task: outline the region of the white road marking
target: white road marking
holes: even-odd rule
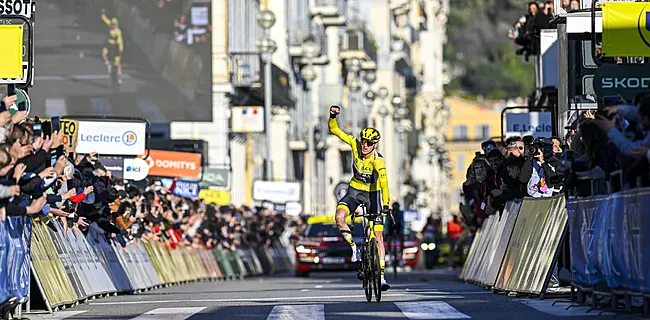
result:
[[[309,289],[302,289],[301,292],[305,292],[309,291]]]
[[[408,319],[470,319],[471,317],[458,311],[447,303],[442,301],[425,301],[421,302],[396,302],[394,303]]]
[[[98,74],[76,75],[49,75],[35,76],[35,81],[59,81],[82,80],[110,80],[110,75],[106,73],[107,74]],[[128,74],[123,73],[122,78],[125,79],[132,79]]]
[[[85,310],[81,311],[62,311],[56,312],[52,314],[41,315],[35,314],[30,314],[29,317],[30,319],[39,320],[60,320],[75,316],[86,312],[88,311]]]
[[[51,117],[56,116],[68,115],[67,107],[65,99],[53,98],[47,98],[45,102],[45,110],[47,115]]]
[[[552,315],[562,317],[591,316],[596,316],[600,315],[600,310],[597,310],[586,313],[591,308],[586,306],[581,306],[566,302],[559,302],[554,305],[552,300],[517,299],[514,300],[526,305],[537,310],[538,311]],[[616,315],[613,313],[605,312],[601,315],[610,316]],[[567,310],[570,305],[571,307]]]
[[[322,285],[318,285],[314,287],[317,289],[323,288],[323,286]]]
[[[288,297],[266,298],[228,299],[207,299],[185,300],[163,300],[141,301],[126,301],[106,303],[102,302],[98,303],[91,303],[88,305],[126,305],[149,304],[181,303],[204,302],[252,302],[275,301],[314,300],[322,299],[324,300],[354,298],[365,298],[365,295],[343,295],[341,296],[324,296],[302,297]],[[403,296],[407,294],[382,294],[382,297],[390,297]]]
[[[324,305],[279,305],[274,307],[269,315],[268,314],[267,320],[325,320]]]
[[[134,320],[156,319],[163,320],[184,320],[201,311],[206,307],[192,307],[190,308],[158,308],[131,319]]]

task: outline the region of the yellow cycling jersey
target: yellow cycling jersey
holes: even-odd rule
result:
[[[330,132],[352,147],[353,161],[352,167],[353,171],[353,176],[349,183],[349,186],[358,190],[370,192],[375,192],[381,190],[382,200],[383,206],[389,206],[390,200],[390,195],[388,187],[388,181],[385,163],[383,156],[375,150],[372,155],[363,160],[360,141],[352,135],[346,133],[339,128],[335,118],[329,118],[329,126]]]
[[[120,28],[115,28],[117,29],[112,30],[114,29],[109,30],[109,37],[108,41],[107,41],[109,45],[116,46],[119,48],[119,52],[115,53],[115,55],[121,55],[123,51],[124,47],[122,34]],[[111,27],[112,23],[110,19],[105,15],[100,16],[104,22],[107,26]]]

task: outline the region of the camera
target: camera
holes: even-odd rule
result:
[[[553,140],[550,138],[539,138],[535,139],[534,137],[529,135],[522,138],[524,145],[524,153],[526,156],[535,157],[537,156],[540,150],[541,150],[545,157],[551,154],[553,150]]]

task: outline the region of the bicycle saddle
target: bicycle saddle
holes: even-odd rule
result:
[[[368,194],[366,193],[359,192],[356,196],[356,200],[358,201],[360,205],[363,205],[367,207],[369,206],[370,202]]]

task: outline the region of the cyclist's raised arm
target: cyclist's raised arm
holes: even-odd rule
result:
[[[332,106],[330,109],[330,118],[328,124],[330,132],[335,135],[343,141],[352,146],[352,145],[356,143],[356,138],[353,136],[344,132],[344,131],[340,129],[337,122],[336,117],[340,112],[340,107],[336,106]]]
[[[378,175],[378,181],[381,191],[382,199],[382,203],[384,208],[389,207],[390,201],[390,192],[388,186],[388,181],[385,162],[383,156],[379,155],[375,161],[375,170]]]
[[[111,26],[111,20],[106,16],[105,9],[102,9],[101,19],[102,19],[104,23],[108,26]]]

